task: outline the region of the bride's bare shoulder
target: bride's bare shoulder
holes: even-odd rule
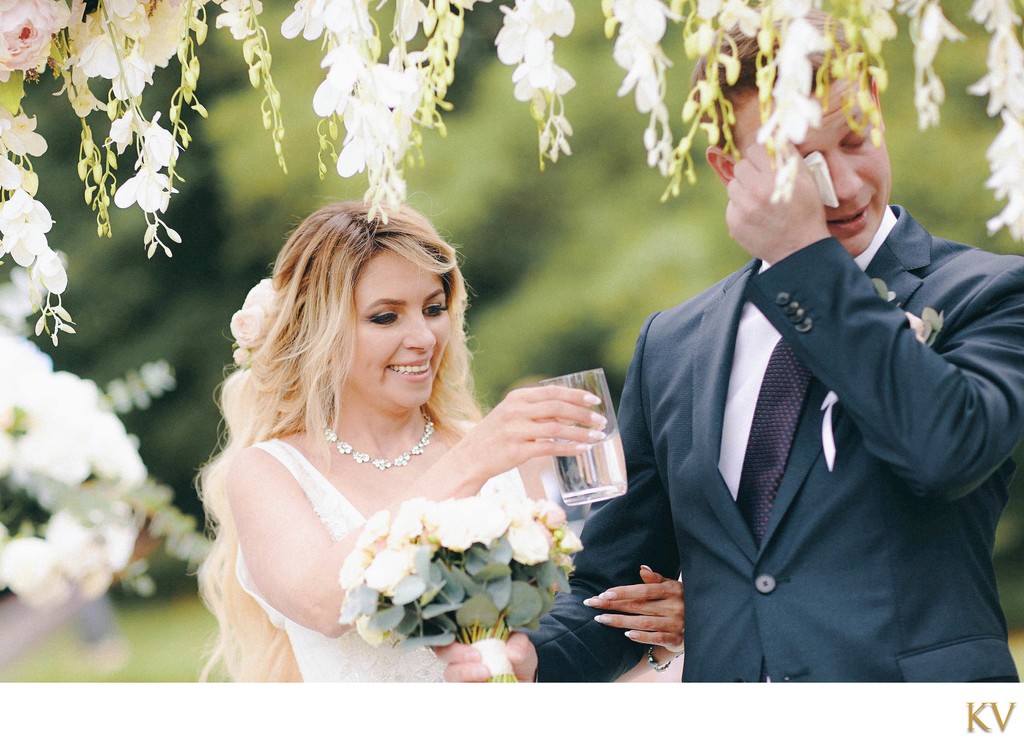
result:
[[[281,478],[290,477],[290,474],[279,459],[269,449],[268,442],[263,442],[242,449],[232,460],[228,469],[229,479],[241,480],[247,478]],[[290,446],[305,455],[307,445],[304,434],[292,434],[275,440]]]

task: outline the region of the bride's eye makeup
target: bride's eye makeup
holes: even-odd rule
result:
[[[448,306],[439,303],[430,305],[424,309],[424,314],[429,317],[435,317],[440,316],[443,312],[448,311]]]
[[[398,316],[395,312],[383,312],[372,315],[367,319],[372,323],[382,325],[388,325],[393,323],[397,320]]]

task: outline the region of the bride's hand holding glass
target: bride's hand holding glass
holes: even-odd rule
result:
[[[542,457],[567,456],[585,451],[589,444],[603,439],[606,419],[591,409],[599,399],[585,390],[556,386],[538,386],[514,389],[478,423],[466,432],[423,477],[420,485],[435,490],[446,489],[445,495],[464,496],[475,494],[488,479],[519,467],[530,460]]]

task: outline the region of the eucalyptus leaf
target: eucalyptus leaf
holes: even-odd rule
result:
[[[368,625],[371,629],[383,632],[387,632],[395,629],[401,622],[405,616],[406,607],[399,605],[395,605],[378,611],[370,617]]]
[[[884,280],[877,278],[870,278],[879,296],[888,303],[895,299],[895,292],[889,290]]]
[[[474,544],[465,553],[465,571],[474,577],[485,567],[490,563],[490,556],[488,550],[484,547],[478,544]]]
[[[420,610],[416,608],[410,608],[406,607],[402,619],[394,629],[395,632],[404,635],[412,635],[422,623],[422,616]]]
[[[538,565],[535,570],[535,578],[542,589],[550,589],[558,585],[557,572],[557,568],[550,559]]]
[[[454,583],[461,587],[466,594],[473,595],[477,594],[483,591],[483,586],[478,583],[463,571],[457,568],[451,568],[446,571],[446,575],[450,583]]]
[[[444,565],[439,562],[431,562],[428,570],[427,579],[431,586],[432,587],[442,588],[446,584],[446,579],[444,573]]]
[[[462,605],[461,602],[435,602],[423,607],[422,612],[423,619],[432,619],[441,614],[447,613],[456,610]]]
[[[425,606],[431,603],[442,591],[444,583],[443,582],[437,585],[432,584],[428,584],[427,588],[417,601],[420,606]]]
[[[504,564],[510,564],[513,556],[513,550],[507,538],[504,536],[492,543],[490,550],[490,555],[491,561],[498,562]]]
[[[540,622],[538,618],[524,624],[519,625],[518,629],[525,631],[536,631],[540,629]]]
[[[378,593],[364,584],[347,591],[339,623],[351,624],[361,615],[370,615],[376,612],[378,604]]]
[[[431,561],[432,553],[428,546],[420,546],[417,550],[414,556],[414,572],[426,581],[430,580]]]
[[[486,590],[495,606],[501,610],[507,607],[511,598],[511,588],[512,580],[510,575],[487,582]]]
[[[449,616],[444,614],[439,614],[430,620],[431,624],[446,632],[456,633],[458,630],[458,626],[455,620]]]
[[[456,620],[460,627],[470,627],[477,624],[489,627],[497,623],[501,613],[485,593],[477,593],[464,603],[456,612]]]
[[[490,562],[480,570],[474,574],[474,579],[479,582],[486,582],[510,576],[512,571],[508,565],[497,562]]]
[[[392,601],[397,605],[402,605],[410,603],[420,597],[427,590],[427,584],[424,579],[414,573],[403,578],[395,588],[395,592]]]
[[[553,570],[556,581],[556,589],[562,592],[569,592],[570,587],[567,575],[560,567],[554,566]]]
[[[511,596],[506,617],[507,624],[513,628],[518,627],[536,620],[541,614],[544,604],[544,600],[536,587],[520,581],[512,581],[511,586]]]

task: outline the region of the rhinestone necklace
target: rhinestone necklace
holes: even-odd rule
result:
[[[407,452],[391,460],[371,458],[368,454],[362,452],[354,451],[351,445],[339,439],[334,431],[329,427],[325,429],[325,436],[328,441],[334,444],[340,454],[345,455],[351,455],[357,464],[370,463],[381,471],[394,467],[401,467],[407,465],[413,455],[421,455],[424,449],[430,442],[430,438],[434,430],[434,425],[430,418],[424,415],[425,425],[423,434],[418,443]]]

